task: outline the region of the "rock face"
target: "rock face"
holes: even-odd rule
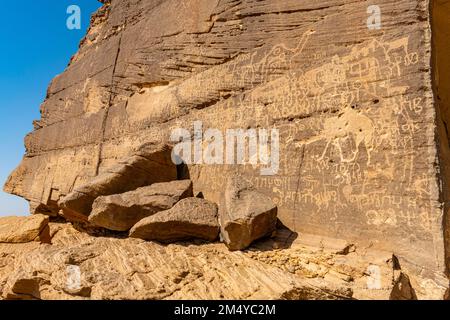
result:
[[[255,190],[251,184],[238,176],[231,177],[227,185],[220,213],[221,236],[227,246],[232,250],[241,250],[247,248],[254,241],[266,236],[270,236],[276,229],[277,221],[277,208],[269,197]]]
[[[219,234],[218,213],[217,205],[206,200],[192,197],[184,199],[179,202],[171,209],[163,211],[144,219],[138,222],[130,231],[130,236],[134,238],[138,238],[146,240],[152,240],[160,242],[171,242],[195,238],[211,241],[216,240]]]
[[[141,152],[118,163],[117,165],[108,169],[86,184],[80,186],[59,201],[58,205],[62,208],[64,217],[70,220],[87,220],[92,210],[92,206],[95,199],[101,196],[111,195],[128,191],[133,190],[139,187],[150,185],[154,183],[175,180],[177,177],[176,167],[172,161],[170,149],[164,146],[156,146],[151,151]]]
[[[40,241],[44,242],[48,241],[48,235],[49,231],[48,227],[49,217],[42,215],[35,215],[28,217],[6,217],[0,218],[0,243],[25,243],[35,241]]]
[[[158,212],[170,209],[179,201],[182,199],[193,196],[192,183],[189,179],[181,181],[176,181],[165,183],[157,183],[147,187],[138,188],[137,190],[121,194],[108,196],[103,196],[96,199],[93,204],[93,208],[92,212],[89,216],[89,222],[97,226],[116,231],[128,231],[139,221]]]
[[[215,161],[208,162],[192,149],[192,162],[184,155],[195,194],[202,192],[206,199],[220,204],[227,179],[237,171],[276,203],[280,222],[296,232],[341,239],[393,253],[411,270],[409,277],[424,275],[432,282],[448,288],[447,270],[450,266],[450,220],[449,216],[450,148],[447,126],[450,121],[450,90],[448,54],[449,3],[437,0],[378,0],[375,8],[365,1],[333,0],[304,1],[294,0],[150,0],[146,1],[110,0],[93,16],[90,29],[66,71],[51,82],[34,131],[26,137],[26,156],[5,184],[5,190],[29,200],[33,213],[57,214],[62,207],[68,219],[86,220],[95,197],[126,192],[157,181],[134,182],[135,168],[123,164],[117,172],[107,172],[122,159],[133,159],[142,146],[148,144],[178,146],[171,138],[174,129],[182,129],[184,140],[212,129],[225,135],[228,129],[255,129],[261,142],[260,130],[269,130],[268,152],[251,154],[237,164],[220,165]],[[261,176],[269,154],[274,175]],[[171,172],[169,182],[175,175],[175,166],[158,173]],[[201,122],[202,132],[193,132],[194,124]],[[167,162],[151,162],[167,169]],[[208,147],[209,139],[195,145]]]

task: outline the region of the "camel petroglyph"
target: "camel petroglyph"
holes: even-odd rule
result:
[[[298,146],[306,145],[320,141],[325,140],[326,144],[322,154],[317,160],[323,160],[331,145],[335,146],[339,153],[341,162],[346,163],[355,161],[359,153],[359,149],[362,143],[365,147],[367,152],[368,158],[367,164],[371,164],[371,153],[374,149],[375,127],[371,119],[353,107],[346,107],[336,116],[325,119],[322,132],[319,135],[304,141],[297,142]],[[353,139],[355,147],[350,158],[345,157],[341,145],[342,141],[346,139]]]

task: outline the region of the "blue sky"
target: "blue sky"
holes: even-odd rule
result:
[[[39,118],[39,106],[43,102],[48,85],[54,76],[64,71],[72,55],[77,51],[79,42],[84,35],[89,24],[91,14],[97,10],[101,5],[97,0],[22,0],[18,1],[3,1],[0,7],[0,109],[0,183],[2,187],[10,172],[18,165],[24,154],[23,140],[26,134],[32,130],[32,121]],[[28,203],[22,199],[0,192],[0,216],[9,215],[21,215],[28,214]],[[65,12],[70,5],[77,5],[81,8],[82,30],[69,30],[66,26],[66,21],[70,15]]]

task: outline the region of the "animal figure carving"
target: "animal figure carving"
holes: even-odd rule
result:
[[[358,111],[351,107],[345,107],[337,116],[326,119],[323,125],[323,129],[320,135],[304,141],[298,142],[297,145],[307,145],[318,141],[325,140],[326,144],[322,154],[319,158],[319,160],[323,160],[331,145],[335,146],[339,153],[341,162],[347,163],[355,161],[358,155],[361,144],[364,144],[368,157],[367,165],[371,163],[371,153],[374,149],[375,129],[372,120]],[[345,157],[341,144],[345,139],[353,139],[355,147],[350,158]]]
[[[254,52],[248,59],[248,61],[244,61],[244,67],[240,68],[240,70],[236,70],[236,65],[231,66],[230,72],[234,74],[240,74],[241,78],[239,82],[241,85],[250,84],[253,86],[269,82],[279,77],[284,73],[292,69],[292,66],[303,51],[310,37],[315,32],[311,30],[307,30],[302,36],[297,46],[293,49],[289,48],[284,44],[280,44],[273,46],[261,59],[259,56],[259,52]],[[240,60],[236,63],[242,63]]]

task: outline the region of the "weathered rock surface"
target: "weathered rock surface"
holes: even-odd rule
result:
[[[261,176],[261,160],[255,165],[189,165],[189,173],[194,185],[194,194],[202,192],[207,199],[220,204],[227,179],[237,170],[259,190],[271,197],[278,207],[278,216],[284,225],[297,232],[336,238],[394,253],[414,273],[448,288],[446,273],[450,266],[450,219],[449,210],[450,156],[448,126],[450,122],[450,66],[448,58],[449,3],[437,0],[378,0],[382,25],[371,29],[367,1],[339,0],[302,1],[298,0],[152,0],[146,1],[110,0],[94,15],[87,35],[66,71],[51,82],[34,131],[26,137],[26,156],[7,182],[4,190],[30,200],[33,213],[57,214],[61,208],[57,203],[66,196],[66,216],[86,220],[94,195],[104,195],[87,187],[87,196],[77,190],[122,159],[132,157],[141,145],[148,143],[169,143],[173,128],[183,128],[191,133],[194,121],[201,121],[204,129],[213,128],[225,133],[229,128],[278,129],[280,139],[279,170],[274,176]],[[112,194],[131,190],[111,190]]]
[[[139,188],[136,190],[121,194],[115,195],[98,197],[94,202],[92,207],[93,209],[89,217],[89,222],[96,226],[116,231],[128,231],[139,221],[158,212],[170,209],[179,201],[182,199],[193,196],[192,183],[190,180],[183,180],[164,183],[157,183],[150,186]]]
[[[298,236],[286,230],[278,230],[278,237],[258,242],[247,251],[229,252],[225,245],[219,243],[195,245],[188,243],[166,245],[134,239],[119,239],[100,237],[92,237],[76,230],[69,224],[50,223],[52,245],[35,242],[23,244],[0,244],[0,299],[155,299],[350,299],[380,299],[399,298],[441,299],[446,289],[425,278],[411,276],[411,271],[399,263],[391,253],[353,246],[353,250],[345,250],[349,245],[342,240],[342,246],[331,250],[323,246],[315,247],[313,243],[328,243],[323,239],[309,238],[306,234]]]
[[[177,179],[177,169],[171,159],[171,149],[165,146],[156,146],[147,151],[143,151],[118,163],[118,164],[108,169],[86,184],[76,188],[70,193],[59,201],[59,206],[62,208],[64,217],[69,220],[87,220],[92,210],[92,205],[97,197],[121,193],[141,187],[150,185],[154,183],[171,181]]]
[[[221,244],[195,246],[191,245],[173,245],[165,246],[136,239],[122,239],[94,238],[75,230],[69,225],[65,225],[53,236],[52,245],[0,245],[0,296],[7,299],[207,299],[275,299],[300,297],[296,292],[302,292],[303,298],[318,299],[347,299],[351,297],[351,290],[339,284],[327,284],[316,279],[300,278],[279,269],[254,260],[242,254],[231,253]]]
[[[165,243],[196,238],[211,241],[217,240],[219,234],[218,211],[217,205],[204,199],[190,197],[182,200],[169,210],[163,211],[142,220],[137,223],[130,231],[130,237],[148,240],[153,240]]]
[[[297,235],[285,229],[277,230],[277,236],[268,240],[256,242],[246,254],[254,259],[279,268],[297,276],[315,279],[324,279],[327,283],[340,284],[345,283],[353,292],[353,298],[367,300],[442,299],[445,292],[445,285],[440,285],[445,279],[435,282],[426,277],[413,275],[415,270],[409,268],[392,252],[382,251],[367,247],[362,247],[340,239],[333,239],[316,235],[302,234]]]
[[[247,248],[254,241],[270,235],[276,230],[277,220],[277,208],[271,198],[255,190],[251,183],[238,176],[233,176],[228,182],[219,214],[219,219],[221,227],[221,236],[226,245],[232,250],[241,250]]]
[[[49,230],[48,226],[49,220],[49,216],[39,215],[35,215],[27,217],[0,217],[0,243],[25,243],[35,241],[47,242],[49,237]]]

